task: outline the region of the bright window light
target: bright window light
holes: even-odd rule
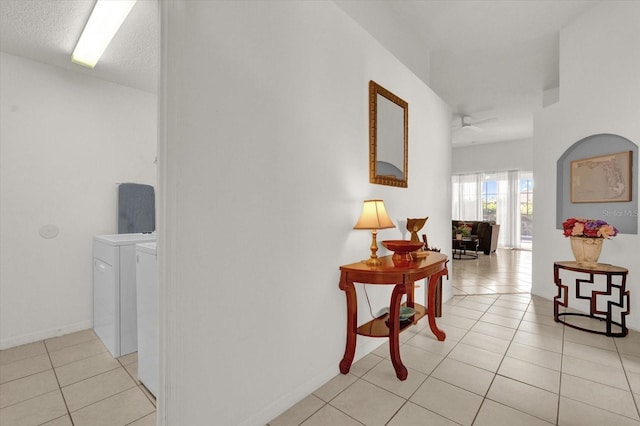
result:
[[[93,69],[134,5],[137,0],[97,0],[92,12],[76,46],[72,55],[72,62],[91,68]]]

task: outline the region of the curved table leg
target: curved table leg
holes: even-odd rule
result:
[[[400,356],[399,331],[400,315],[400,303],[402,296],[406,291],[405,284],[397,284],[394,288],[391,297],[389,319],[389,343],[391,360],[399,380],[404,380],[408,377],[408,372],[406,368],[402,363]]]
[[[357,301],[355,288],[352,282],[349,282],[341,276],[340,288],[345,291],[347,307],[347,328],[345,353],[339,365],[340,372],[346,375],[349,371],[354,358],[356,346],[357,320]]]
[[[446,268],[438,273],[433,275],[428,278],[428,293],[427,312],[428,322],[431,330],[438,340],[439,341],[444,341],[446,337],[446,333],[442,330],[438,328],[436,322],[435,318],[436,296],[436,291],[438,284],[439,278],[447,273],[448,273]]]

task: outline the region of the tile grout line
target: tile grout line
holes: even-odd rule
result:
[[[348,389],[360,380],[372,385],[386,392],[388,392],[404,400],[404,401],[400,406],[393,414],[385,424],[388,424],[409,401],[410,403],[410,399],[415,393],[426,381],[430,377],[432,372],[445,360],[448,355],[459,342],[459,340],[447,353],[443,358],[431,371],[418,386],[414,392],[410,396],[406,398],[388,390],[380,386],[365,379],[364,376],[376,366],[381,362],[387,361],[391,361],[390,359],[381,357],[381,361],[374,366],[364,372],[362,376],[355,376],[356,380],[341,391],[328,401],[318,410],[317,410],[311,415],[303,420],[299,425],[303,423],[307,420],[314,414],[326,405],[328,405],[346,415],[361,424],[363,423],[354,418],[350,415],[341,410],[337,407],[331,405],[331,402]],[[400,342],[400,347],[404,346],[407,342]],[[420,331],[427,328],[428,327],[423,327]],[[428,351],[420,348],[416,348],[428,352]],[[410,368],[405,366],[408,370]],[[440,355],[439,353],[434,355]],[[467,329],[467,334],[469,331]],[[414,370],[418,372],[420,371]]]
[[[45,372],[49,369],[44,369],[46,370],[39,371],[9,380],[5,382],[0,383],[0,385],[4,385],[29,377]],[[42,356],[47,354],[43,353],[36,356]],[[17,360],[19,361],[13,361],[15,362],[19,362],[23,360]],[[23,358],[26,359],[32,358],[34,357],[29,357],[27,358]],[[6,364],[3,366],[9,365],[12,363],[8,363],[10,364]],[[30,399],[32,398],[27,398]]]
[[[553,317],[550,315],[545,315],[539,312],[537,313],[533,311],[533,307],[537,306],[537,303],[534,303],[534,297],[529,292],[529,297],[526,308],[523,312],[519,319],[518,325],[515,329],[516,333],[512,336],[507,347],[506,351],[502,354],[502,358],[497,370],[494,374],[493,380],[498,375],[497,371],[499,371],[500,367],[504,361],[510,348],[512,347],[515,342],[515,337],[518,331],[518,330],[525,331],[528,333],[539,334],[534,332],[520,329],[524,325],[524,321],[546,325],[545,321],[540,322],[535,320],[527,319],[525,318],[528,312],[537,315],[541,315],[545,317]],[[565,345],[568,341],[566,340],[568,336],[566,327],[562,327],[561,332],[559,336],[561,344],[560,353],[560,368],[559,375],[560,373],[559,387],[557,392],[558,398],[558,402],[556,420],[556,424],[558,424],[560,416],[560,410],[561,388],[564,363],[564,353]],[[454,347],[455,348],[460,342],[469,332],[480,320],[482,316],[476,320],[474,320],[473,325],[469,327],[465,327],[465,331],[461,339],[457,341]],[[407,406],[407,402],[412,402],[408,400],[412,397],[410,396],[407,398],[402,397],[403,401],[404,400],[401,406],[392,416],[388,423],[392,421],[393,419],[403,407]],[[446,353],[442,361],[435,366],[427,376],[425,380],[432,376],[433,371],[438,368],[438,367],[444,359],[446,359],[453,349],[453,348]],[[455,299],[459,299],[458,303],[466,299],[467,300],[471,299],[470,295],[462,295],[454,294]],[[478,411],[476,414],[476,418],[474,418],[474,423],[478,415],[482,408],[484,403],[486,402],[488,391],[486,392]],[[498,293],[499,297],[493,301],[491,305],[488,306],[483,313],[483,315],[487,313],[488,309],[495,304],[497,300],[500,300],[503,293]],[[356,381],[358,380],[362,380],[368,383],[372,383],[365,379],[364,380],[364,375],[372,369],[366,370],[361,377],[356,377]],[[623,355],[618,347],[617,343],[615,343],[617,353],[620,361]],[[622,363],[623,369],[630,389],[628,371],[624,368],[624,364]],[[534,418],[539,419],[541,418],[536,416],[520,410],[517,410],[518,411]],[[395,392],[390,391],[381,386],[372,384],[382,389],[395,395]],[[400,344],[403,346],[410,345],[409,343],[410,339],[405,342]],[[497,403],[505,406],[514,410],[516,409],[510,406],[496,402]],[[635,396],[631,390],[632,396],[635,404]],[[526,343],[520,343],[526,346],[531,346],[530,344]],[[418,387],[418,388],[424,384],[424,379],[422,382]],[[603,408],[600,410],[609,411],[607,408]],[[519,300],[511,300],[516,304]],[[502,324],[493,324],[499,327]],[[527,382],[523,381],[518,382],[528,384]],[[541,419],[548,423],[549,420]],[[388,358],[383,358],[384,360],[389,361]],[[638,409],[638,405],[636,404],[636,412]],[[485,334],[491,336],[490,332]],[[544,348],[538,348],[544,350],[549,350]],[[348,386],[347,387],[353,386],[353,383]],[[329,403],[324,403],[324,405],[331,404]],[[515,295],[521,293],[512,293]],[[428,331],[427,327],[424,329]],[[598,380],[594,382],[599,383]],[[613,413],[620,415],[620,413]],[[501,315],[500,313],[495,315]],[[614,338],[614,342],[618,342],[615,340]],[[593,346],[590,343],[589,346]],[[554,350],[549,352],[555,352]],[[489,385],[489,389],[492,387]],[[426,409],[429,411],[433,412],[433,411]],[[543,332],[542,334],[547,334]],[[421,406],[419,407],[426,408]],[[535,365],[535,363],[531,363]],[[487,323],[492,324],[494,323]]]
[[[498,376],[498,372],[502,364],[515,335],[517,331],[516,327],[514,334],[511,339],[507,348],[502,356],[502,358],[497,368],[489,385],[477,410],[471,423],[472,426],[476,421],[481,410],[487,399],[487,396],[494,382],[496,377]],[[500,299],[500,296],[494,300],[494,301],[487,309],[483,314],[483,316],[491,307],[495,306],[495,302]]]
[[[310,418],[313,414],[317,413],[321,409],[328,405],[334,409],[338,410],[340,412],[358,423],[364,424],[339,408],[331,405],[331,401],[335,400],[337,397],[363,378],[355,376],[357,378],[354,382],[350,384],[337,394],[328,401],[325,401],[318,397],[320,399],[324,402],[324,405],[317,410],[310,416],[298,424],[300,425]],[[346,373],[349,374],[351,373]]]
[[[392,392],[391,393],[404,399],[404,402],[400,406],[393,414],[385,424],[386,425],[393,420],[393,419],[407,403],[411,402],[410,400],[420,388],[429,378],[436,369],[441,365],[454,348],[458,345],[459,340],[443,357],[436,365],[429,374],[426,374],[424,379],[409,396],[405,398]],[[376,386],[389,392],[391,392],[377,385],[366,380],[363,375],[362,379]],[[400,343],[400,348],[408,343],[407,342]],[[426,329],[428,327],[424,327],[418,331],[416,335],[421,331]],[[426,352],[430,352],[430,351],[415,347],[417,349],[423,350]],[[408,370],[411,368],[405,366]],[[407,345],[413,347],[415,346],[409,345]],[[439,353],[434,355],[440,355]],[[424,408],[428,410],[425,406]]]
[[[105,346],[104,351],[96,353],[66,362],[62,364],[59,365],[53,367],[57,368],[65,366],[71,364],[75,362],[84,360],[95,356],[100,355],[108,351]],[[59,349],[55,351],[52,351],[53,353],[58,352],[62,350],[72,348],[80,345],[81,344],[87,343],[88,342],[84,342],[74,345],[72,345]],[[53,366],[53,361],[52,364]]]
[[[140,420],[141,420],[150,415],[154,413],[149,413],[144,415],[130,422],[123,426],[129,426]],[[155,413],[155,410],[154,411]]]
[[[518,326],[514,329],[514,333],[510,340],[508,345],[497,368],[489,385],[484,395],[481,403],[472,421],[472,426],[476,421],[478,416],[483,406],[488,398],[487,396],[494,382],[496,377],[498,376],[498,372],[507,355],[507,353],[523,320],[525,314],[531,304],[531,295],[529,295],[529,301],[527,305],[527,309],[523,312],[522,316],[519,321]],[[495,302],[501,299],[502,294],[499,295],[483,314],[483,316],[492,307],[501,305],[495,305]],[[517,410],[513,407],[508,407],[515,410]],[[498,402],[498,404],[505,405]],[[518,410],[516,411],[523,412]],[[500,326],[502,325],[496,324]],[[488,400],[492,401],[491,399]]]
[[[301,421],[299,423],[298,421],[298,426],[302,425],[305,422],[309,419],[326,406],[329,404],[325,401],[318,397],[312,393],[313,396],[321,400],[324,403],[316,410],[315,410]],[[270,422],[266,424],[266,426],[270,426],[271,424]]]
[[[403,407],[407,406],[407,402],[412,402],[408,399],[412,398],[409,396],[408,398],[402,397],[400,398],[403,400],[402,404],[399,409],[395,411],[395,412],[392,416],[389,421],[392,421],[393,419]],[[519,323],[522,324],[524,320],[525,322],[524,315],[531,310],[532,306],[534,306],[532,298],[530,300],[527,306],[527,309],[523,311],[523,315]],[[562,327],[562,334],[561,339],[563,347],[567,336],[565,335],[566,327]],[[527,412],[521,411],[507,405],[506,407],[510,408],[530,416],[540,419],[540,418]],[[486,399],[490,399],[485,396],[482,403],[478,408],[478,412],[476,412],[476,418],[482,408],[484,403],[486,403]],[[560,411],[558,406],[558,411],[556,417],[556,425],[559,420]],[[514,342],[515,337],[512,337],[509,342],[509,347],[511,347]],[[373,384],[375,386],[380,387],[384,390],[391,393],[395,394],[395,392],[390,391],[380,386]],[[356,381],[361,379],[367,382],[372,383],[367,380],[361,377],[356,377]],[[508,351],[508,347],[506,351],[503,355],[501,360],[505,361],[504,360]],[[558,403],[559,403],[561,395],[558,389]],[[462,300],[466,299],[466,296],[461,296],[463,297],[457,296]],[[424,408],[428,411],[434,412],[433,411],[419,405],[420,407]],[[561,357],[564,352],[561,348],[560,353]],[[621,352],[617,349],[619,356],[621,355]],[[613,412],[611,413],[620,415],[620,413]],[[466,335],[470,330],[469,328],[465,334]],[[476,320],[474,324],[478,322],[480,320]],[[407,345],[408,343],[406,342],[402,345]],[[602,410],[609,411],[607,408]],[[328,404],[324,403],[323,402],[323,406]],[[505,405],[500,403],[498,401],[498,404]],[[520,328],[516,328],[517,331]],[[431,376],[431,373],[427,377]],[[526,382],[520,382],[526,384]],[[456,345],[460,342],[458,341]],[[436,366],[434,370],[438,367]],[[493,378],[495,378],[496,373]],[[389,360],[386,358],[382,358],[385,359]],[[366,374],[366,371],[363,373]],[[548,421],[543,419],[541,420]],[[424,384],[424,380],[422,383]],[[420,387],[421,385],[417,386]],[[336,407],[331,406],[334,408]],[[348,415],[347,413],[344,414]],[[486,308],[489,309],[489,307]],[[367,370],[368,371],[371,369]]]
[[[415,393],[417,389],[407,398],[403,397],[376,384],[371,382],[364,378],[364,373],[362,377],[358,377],[356,381],[355,381],[333,398],[332,400],[336,398],[340,394],[350,387],[359,380],[362,380],[387,392],[389,392],[403,399],[404,401],[402,404],[391,417],[387,423],[393,420],[393,419],[404,406],[409,402],[411,402],[410,399]],[[439,363],[435,366],[418,387],[419,389],[429,377],[432,377],[432,374],[438,367],[447,357],[456,346],[460,343],[462,339],[460,339],[447,353]],[[527,309],[524,310],[522,316],[519,321],[519,326],[514,330],[517,331],[520,325],[524,320],[524,316],[531,305],[531,297],[529,297],[529,301],[527,304]],[[487,313],[488,309],[493,306],[501,306],[499,305],[495,305],[495,302],[501,299],[502,294],[498,294],[498,297],[494,299],[492,303],[488,305],[483,314]],[[486,392],[482,402],[477,411],[474,417],[474,422],[479,412],[487,398],[486,396],[491,385],[490,385]],[[468,334],[475,325],[481,321],[482,316],[478,317],[480,318],[474,320],[474,324],[468,329],[466,331],[462,338]],[[469,297],[470,296],[456,296],[462,299],[455,305],[451,306],[455,306]],[[338,410],[352,418],[352,417],[330,404],[330,401],[324,404],[326,405],[330,405],[334,408]],[[506,350],[502,357],[500,365],[506,356]],[[507,348],[507,351],[513,341],[513,337],[512,337]],[[498,374],[497,371],[493,373],[494,375],[492,382]],[[532,415],[527,413],[523,412],[512,407],[511,408],[525,414]],[[433,411],[419,405],[421,407],[429,411],[433,412]],[[381,362],[389,359],[385,358],[382,358]],[[365,374],[373,368],[376,367],[375,366],[365,372]],[[448,419],[447,417],[442,416],[442,414],[436,413],[441,416]],[[459,386],[448,383],[453,386],[458,387]],[[408,343],[406,342],[400,344],[405,345]],[[426,327],[420,330],[421,331],[426,329]],[[495,324],[493,325],[500,326],[499,324]],[[427,353],[431,351],[425,350]],[[467,389],[461,388],[459,388],[465,390]],[[489,324],[494,324],[492,323],[486,323]],[[423,350],[425,349],[417,348]],[[435,355],[440,355],[439,353]],[[454,421],[451,418],[450,420]],[[533,416],[537,418],[539,417]],[[515,332],[514,335],[515,337]],[[499,370],[499,365],[498,368]],[[447,383],[449,382],[444,382]]]
[[[93,402],[79,409],[84,409],[114,396],[135,388],[140,388],[140,384],[137,383],[137,379],[132,376],[120,359],[116,358],[112,358],[118,362],[118,367],[103,371],[73,383],[69,384],[65,386],[70,386],[95,377],[117,370],[118,368],[122,368],[133,381],[133,386],[115,393],[99,400]],[[44,339],[43,342],[50,364],[58,385],[58,389],[64,401],[68,416],[71,422],[72,426],[75,424],[60,384],[56,370],[51,359],[50,351]],[[78,343],[60,348],[58,350],[69,348],[81,344],[86,343],[91,340],[86,340],[88,341]],[[60,367],[74,363],[91,357],[85,357],[57,367]],[[154,413],[157,408],[149,398],[144,391],[140,390],[154,407]],[[137,421],[147,416],[152,413],[148,413],[137,419],[133,420],[133,422]],[[47,420],[48,421],[63,417],[63,416]]]
[[[499,402],[491,400],[492,399],[487,398],[488,393],[495,379],[499,375],[498,371],[503,362],[507,355],[508,350],[511,346],[515,337],[515,332],[514,335],[509,342],[507,349],[503,355],[500,364],[497,369],[491,382],[480,405],[472,423],[475,422],[480,411],[486,400],[488,399],[501,405],[506,405]],[[515,330],[517,332],[520,326],[524,320],[524,316],[528,310],[531,305],[533,298],[530,295],[529,301],[527,304],[527,308],[524,310],[518,326]],[[518,409],[514,407],[507,406],[507,407],[524,414],[546,421],[546,420],[540,418],[536,416]],[[525,382],[521,382],[520,380],[511,379],[513,380],[530,386],[533,386]],[[499,297],[494,300],[497,301],[501,298],[502,294],[499,294]],[[461,388],[459,389],[467,390],[461,387],[452,384],[451,385]],[[493,302],[487,309],[494,305]],[[477,322],[481,322],[479,318]],[[540,389],[546,390],[547,389],[539,388]],[[503,295],[511,295],[509,294],[505,294]],[[506,375],[501,377],[507,377]],[[500,306],[499,304],[495,306]],[[492,324],[491,322],[487,324]],[[493,325],[498,325],[497,323]],[[534,387],[538,388],[539,387],[535,386]],[[559,397],[559,390],[558,395]],[[520,302],[515,302],[518,303]],[[480,333],[483,334],[485,333]],[[470,365],[472,364],[467,364]],[[444,382],[447,383],[449,382]]]
[[[474,320],[474,324],[468,329],[466,331],[460,340],[459,339],[456,343],[443,357],[425,378],[411,394],[405,401],[397,411],[392,416],[387,423],[391,421],[398,413],[410,400],[415,394],[422,385],[431,377],[433,373],[447,358],[452,351],[460,344],[462,340],[480,320],[481,316],[480,318]],[[462,300],[459,301],[454,305],[451,306],[457,306],[461,302],[465,300],[469,296],[463,296]],[[455,421],[439,413],[434,413],[455,423]],[[487,308],[491,307],[499,297],[499,295]],[[425,407],[423,407],[418,404],[417,405],[433,413],[433,411]],[[443,382],[448,384],[460,388],[456,385],[443,381]],[[436,380],[441,380],[435,377],[434,377],[432,378]],[[401,346],[407,343],[407,342],[401,344]],[[425,326],[422,330],[426,330]],[[483,316],[486,311],[486,309],[483,313]],[[465,390],[467,389],[459,388],[461,389]],[[431,351],[425,350],[427,352]],[[439,353],[435,355],[440,355]]]
[[[482,314],[476,321],[467,331],[460,340],[454,347],[455,348],[464,338],[472,329],[474,327],[481,321],[482,316],[484,316],[491,307],[494,306],[496,301],[500,299],[500,294],[498,294],[498,297],[494,299],[492,303],[488,305],[486,309],[482,313]],[[497,374],[497,369],[490,384],[477,410],[471,423],[472,426],[475,422],[480,411],[486,400],[486,396]],[[463,298],[458,304],[463,301],[469,297],[475,295],[468,295]],[[448,420],[454,421],[452,418]],[[468,391],[467,389],[461,388],[462,389]],[[470,364],[464,363],[470,365]],[[504,359],[504,354],[503,357]],[[462,361],[457,361],[460,362]],[[481,367],[476,367],[479,368]]]
[[[315,391],[310,394],[314,396],[319,399],[323,402],[322,406],[316,410],[310,415],[300,422],[299,421],[298,426],[306,421],[318,412],[323,408],[328,405],[333,408],[357,422],[363,424],[362,423],[347,413],[332,405],[330,403],[340,395],[360,380],[363,378],[361,376],[357,376],[349,372],[344,376],[349,375],[353,375],[356,379],[351,383],[327,401],[326,401],[315,394]],[[364,372],[362,376],[364,376],[368,372],[376,366],[374,366]],[[382,358],[380,362],[384,361],[387,358]],[[266,426],[270,426],[269,422]],[[373,354],[373,351],[369,352]]]
[[[625,369],[624,363],[622,359],[622,355],[618,346],[617,343],[616,339],[614,337],[613,341],[614,345],[616,348],[625,377],[627,384],[629,387],[630,393],[633,401],[636,408],[636,414],[637,412],[639,419],[640,417],[640,411],[638,407],[638,401],[637,403],[636,397],[630,382],[629,379],[626,368]]]
[[[48,362],[48,366],[45,370],[36,372],[7,382],[8,383],[28,377],[44,373],[51,371],[54,375],[56,382],[56,388],[52,390],[17,402],[8,406],[7,407],[40,397],[50,393],[59,392],[65,406],[66,412],[60,416],[48,419],[44,423],[60,419],[67,417],[73,426],[75,424],[58,376],[57,368],[81,361],[91,357],[85,357],[56,367],[53,363],[51,354],[60,350],[74,347],[87,342],[81,342],[60,348],[55,351],[51,351],[49,347],[46,343],[47,338],[41,341],[45,352],[36,355],[30,356],[13,361],[14,362],[19,362],[26,359],[45,356]],[[95,377],[114,371],[119,368],[123,368],[128,376],[132,378],[133,382],[132,386],[128,388],[107,397],[94,402],[81,408],[88,407],[120,393],[136,388],[140,388],[141,384],[136,383],[136,379],[131,374],[124,366],[118,358],[112,358],[118,362],[118,367],[105,371],[96,374],[65,386],[70,386]],[[137,421],[151,414],[148,413],[132,422]],[[141,389],[140,390],[148,400],[149,396]],[[149,400],[153,406],[155,413],[156,408],[154,402]]]
[[[51,358],[50,352],[45,340],[43,342],[53,372],[56,379],[56,383],[58,384],[58,390],[63,400],[65,407],[67,411],[67,415],[70,421],[72,426],[75,424],[70,412],[64,393],[62,390],[56,369],[53,365]],[[47,421],[54,420],[55,419],[50,419]]]
[[[117,358],[115,358],[123,369],[124,369],[127,374],[131,377],[135,384],[142,392],[149,401],[154,407],[157,411],[156,400],[151,400],[151,392],[146,389],[141,389],[144,385],[137,379],[139,378],[135,378],[122,362],[120,358],[123,358],[121,357]],[[129,364],[126,365],[134,364],[133,363],[133,362]]]

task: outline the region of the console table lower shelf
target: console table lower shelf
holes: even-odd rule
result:
[[[345,353],[339,365],[342,374],[347,374],[354,359],[357,335],[388,338],[391,358],[397,377],[404,381],[408,375],[408,371],[400,359],[399,333],[409,328],[423,317],[427,317],[431,331],[439,341],[445,341],[446,333],[437,327],[435,318],[437,309],[436,296],[441,278],[449,273],[446,266],[448,261],[446,255],[434,252],[413,262],[408,266],[395,266],[390,256],[381,257],[382,265],[370,266],[362,262],[341,266],[340,289],[345,292],[347,304],[347,329]],[[357,301],[354,283],[388,285],[394,285],[390,302],[390,312],[357,327]],[[426,301],[425,306],[414,302],[414,282],[426,278],[427,282],[425,294]],[[411,307],[417,312],[407,321],[400,321],[400,309],[402,296],[406,294],[406,306]]]
[[[390,314],[387,313],[364,324],[358,327],[356,332],[359,335],[370,337],[390,337]],[[417,312],[408,320],[399,322],[399,334],[417,323],[420,319],[426,315],[426,308],[422,305],[414,303],[413,309]]]

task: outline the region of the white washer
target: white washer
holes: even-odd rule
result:
[[[156,242],[136,245],[136,263],[137,311],[138,349],[138,378],[153,395],[157,397],[158,379],[158,340],[157,336],[158,312],[157,267]]]
[[[137,351],[136,277],[136,260],[135,245],[141,243],[152,242],[156,240],[156,234],[138,234],[120,234],[96,236],[93,242],[93,274],[94,330],[114,357],[119,357]]]

